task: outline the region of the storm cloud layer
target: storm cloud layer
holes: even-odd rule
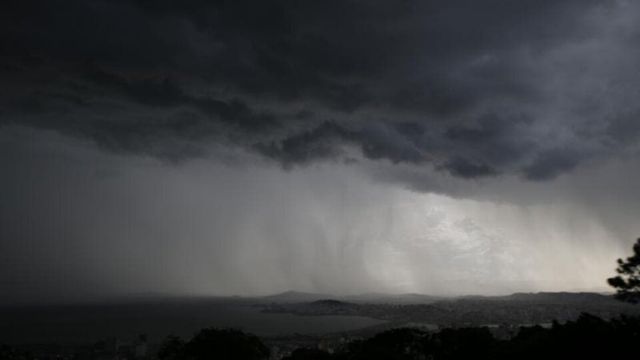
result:
[[[593,158],[619,155],[633,148],[640,131],[634,118],[639,109],[630,99],[637,94],[638,30],[634,23],[635,3],[622,1],[455,1],[445,4],[429,1],[309,1],[210,1],[164,2],[128,1],[12,2],[3,5],[2,34],[3,122],[45,128],[89,139],[110,150],[149,154],[175,161],[203,155],[211,142],[252,150],[288,166],[329,159],[355,160],[359,157],[436,169],[464,179],[514,174],[536,182],[551,179]]]
[[[33,283],[17,292],[22,299],[47,290],[37,275],[58,261],[44,255],[61,242],[74,256],[50,276],[71,276],[79,283],[94,284],[92,274],[110,284],[130,273],[140,275],[120,292],[142,287],[180,292],[264,293],[274,290],[387,291],[463,292],[598,286],[599,282],[575,275],[561,284],[549,282],[558,270],[574,250],[573,269],[586,276],[605,276],[606,258],[617,256],[638,230],[633,214],[639,209],[634,180],[640,179],[637,162],[640,133],[640,48],[639,3],[625,0],[342,1],[142,1],[128,0],[6,1],[0,7],[0,141],[3,163],[2,225],[4,284]],[[109,260],[154,257],[159,262],[122,270],[93,258],[102,252]],[[201,256],[187,272],[172,252]],[[539,251],[530,264],[518,263],[518,255]],[[372,213],[381,229],[368,228],[366,215]],[[99,191],[111,193],[113,202],[101,209],[104,200]],[[464,260],[440,263],[443,254]],[[154,272],[174,275],[156,281]],[[277,216],[268,211],[276,204],[282,206]],[[241,270],[234,262],[255,264]],[[533,274],[543,262],[550,269]],[[460,280],[479,273],[483,279]],[[127,220],[118,214],[131,207]],[[493,287],[473,287],[493,280]],[[75,187],[85,195],[74,197]]]

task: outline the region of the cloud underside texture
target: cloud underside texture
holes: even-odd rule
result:
[[[493,178],[510,174],[532,181],[551,180],[590,161],[634,154],[640,128],[637,100],[638,31],[635,20],[638,4],[622,1],[446,1],[316,1],[181,1],[123,1],[10,2],[3,4],[0,32],[2,67],[0,123],[48,129],[89,140],[110,151],[149,155],[175,162],[208,155],[212,147],[238,148],[271,159],[288,168],[322,161],[359,162],[364,160],[438,172],[462,179]]]
[[[639,104],[638,3],[631,1],[228,1],[72,1],[4,1],[0,6],[0,235],[0,286],[15,301],[73,296],[86,298],[133,292],[261,294],[291,289],[337,293],[377,291],[440,293],[503,293],[517,291],[600,289],[639,232]]]

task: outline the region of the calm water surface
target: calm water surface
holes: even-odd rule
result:
[[[147,334],[152,342],[168,335],[173,334],[188,338],[196,331],[205,327],[232,327],[263,336],[281,335],[294,333],[309,334],[318,334],[353,330],[379,324],[384,321],[364,317],[342,316],[301,316],[289,314],[262,313],[259,307],[244,304],[210,303],[167,303],[157,304],[102,305],[82,306],[30,307],[0,309],[0,343],[76,343],[92,341],[112,337],[127,339],[140,334]]]

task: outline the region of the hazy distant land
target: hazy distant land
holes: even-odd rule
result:
[[[414,326],[429,328],[467,326],[512,326],[532,324],[545,324],[556,320],[561,322],[574,319],[584,312],[606,318],[624,314],[640,314],[640,308],[616,301],[611,296],[594,293],[539,293],[489,297],[474,296],[447,298],[416,294],[395,295],[373,294],[341,297],[295,292],[287,292],[265,297],[160,298],[146,297],[113,303],[36,306],[38,305],[0,307],[0,339],[6,343],[82,343],[111,337],[130,338],[140,334],[148,334],[152,341],[157,341],[170,334],[188,337],[202,327],[231,327],[268,337],[296,334],[321,334],[376,331],[389,327]]]

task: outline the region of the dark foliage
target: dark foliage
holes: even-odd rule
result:
[[[487,328],[464,328],[462,329],[445,329],[431,337],[427,343],[427,350],[431,350],[433,357],[437,359],[490,359],[492,354],[496,348],[497,342]]]
[[[161,345],[159,350],[157,356],[159,360],[179,360],[183,356],[184,346],[185,344],[183,340],[176,336],[170,336],[165,339]]]
[[[503,352],[499,358],[540,359],[565,359],[569,358],[598,359],[608,359],[637,354],[637,345],[640,340],[640,318],[623,318],[607,321],[584,313],[577,321],[561,325],[555,323],[551,329],[545,329],[538,327],[530,328],[521,330],[515,338],[505,343],[503,347]]]
[[[618,266],[616,270],[619,275],[608,279],[608,283],[616,289],[616,298],[632,303],[640,303],[640,237],[633,246],[633,255],[625,259],[617,259]]]
[[[375,360],[379,359],[398,360],[413,359],[423,352],[423,340],[426,334],[420,331],[409,329],[395,329],[378,334],[371,338],[366,340],[353,342],[342,352],[336,355],[336,359],[353,360]]]
[[[269,354],[269,350],[261,341],[258,337],[232,329],[223,329],[210,328],[201,330],[190,341],[185,343],[177,337],[169,337],[162,345],[157,356],[161,360],[207,360],[211,359],[222,360],[259,360],[268,358]]]
[[[312,349],[302,348],[300,349],[296,349],[290,355],[282,359],[285,360],[330,360],[334,358],[327,352],[322,350],[316,349]]]
[[[7,345],[0,345],[0,359],[13,360],[17,360],[28,359],[29,357],[25,354],[20,353],[20,352],[13,348]]]
[[[398,329],[379,334],[367,340],[354,342],[331,357],[336,360],[383,359],[425,359],[438,360],[483,359],[508,360],[513,359],[585,359],[636,358],[638,351],[637,344],[640,344],[640,318],[623,317],[609,321],[584,313],[576,320],[564,324],[554,323],[550,329],[538,326],[521,328],[517,335],[509,340],[496,340],[487,328],[473,328],[445,329],[436,333],[429,333],[407,329]]]
[[[433,332],[405,328],[386,331],[367,339],[350,342],[331,353],[320,349],[300,348],[287,355],[283,360],[452,360],[475,359],[481,360],[598,359],[637,359],[640,341],[640,317],[623,317],[607,320],[588,314],[582,314],[578,319],[563,324],[556,322],[548,329],[540,326],[522,327],[511,339],[497,340],[487,328],[451,328]],[[158,360],[202,360],[206,359],[227,360],[256,360],[269,358],[269,350],[258,337],[237,330],[208,328],[200,331],[189,341],[185,342],[178,337],[168,337],[162,344],[157,354]],[[36,355],[23,349],[0,345],[0,359],[16,360],[53,359],[57,357]]]

